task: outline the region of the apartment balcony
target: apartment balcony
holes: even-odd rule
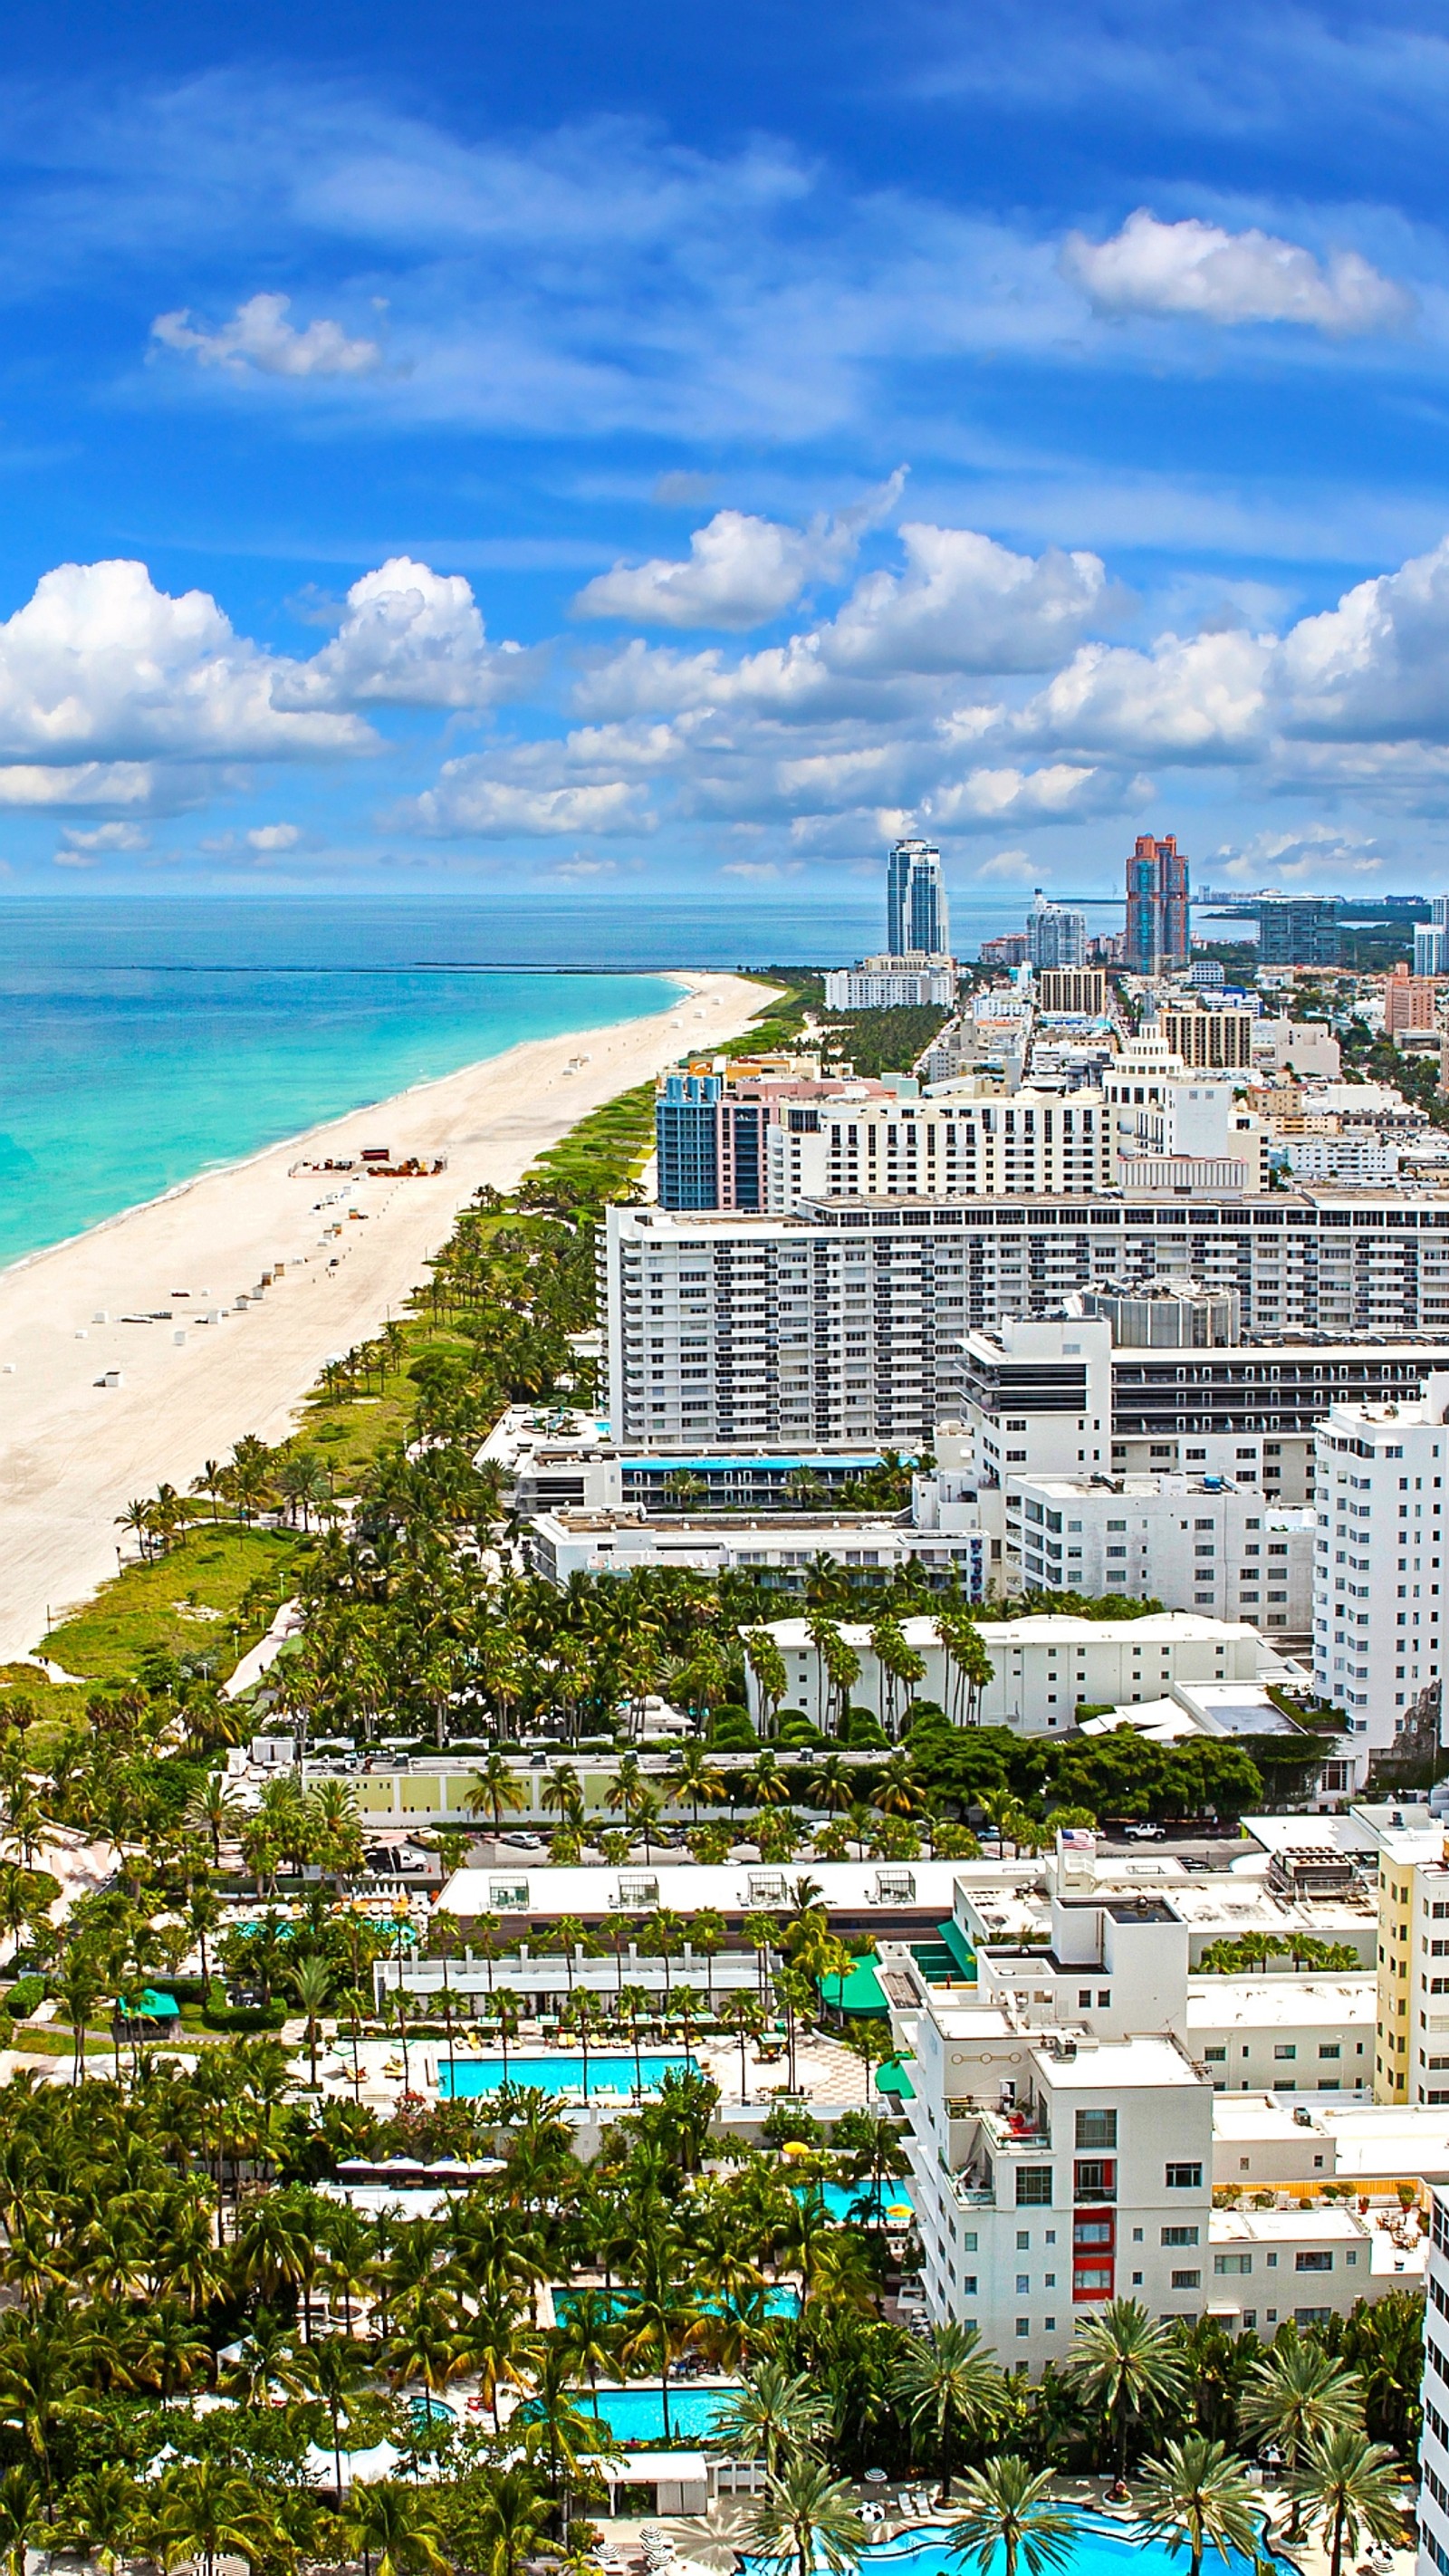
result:
[[[1000,2110],[978,2112],[977,2117],[994,2153],[1019,2158],[1052,2153],[1052,2144],[1049,2124],[1043,2115],[1026,2109],[1015,2110],[1003,2106]]]

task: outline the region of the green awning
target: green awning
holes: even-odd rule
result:
[[[877,2070],[875,2080],[876,2089],[880,2094],[906,2101],[915,2099],[914,2090],[903,2062],[897,2057],[882,2063]]]
[[[938,1937],[949,1951],[964,1980],[968,1982],[976,1982],[977,1970],[975,1955],[955,1919],[949,1918],[936,1927]]]
[[[124,1996],[118,1998],[117,2009],[121,2016],[128,2020],[139,2018],[160,2021],[179,2018],[179,2005],[172,1994],[147,1987],[143,1990],[137,2004],[133,2006]]]
[[[822,2003],[849,2015],[886,2016],[890,2007],[880,1983],[874,1958],[864,1957],[857,1960],[848,1976],[828,1976],[818,1981]]]

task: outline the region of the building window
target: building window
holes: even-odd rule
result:
[[[1114,2149],[1117,2144],[1117,2112],[1113,2109],[1079,2109],[1075,2116],[1075,2144],[1078,2149]]]
[[[1116,2201],[1115,2162],[1078,2159],[1075,2166],[1074,2183],[1074,2196],[1079,2201]]]
[[[1016,2178],[1016,2206],[1021,2207],[1048,2207],[1052,2205],[1052,2169],[1048,2167],[1035,2169],[1019,2169]]]
[[[1174,2291],[1197,2290],[1201,2285],[1201,2272],[1197,2269],[1173,2269],[1171,2276],[1171,2286]]]
[[[1164,2247],[1181,2247],[1196,2246],[1199,2242],[1199,2228],[1194,2225],[1167,2225],[1161,2229],[1161,2242]]]
[[[1184,2162],[1168,2162],[1165,2168],[1165,2185],[1167,2189],[1178,2189],[1189,2190],[1202,2188],[1202,2162]]]
[[[1333,2269],[1332,2252],[1324,2250],[1298,2251],[1295,2260],[1296,2273],[1327,2273]]]
[[[1218,2254],[1214,2258],[1214,2271],[1216,2276],[1244,2276],[1250,2274],[1252,2269],[1252,2255],[1245,2253]]]

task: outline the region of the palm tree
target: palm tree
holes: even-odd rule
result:
[[[726,1784],[723,1773],[711,1761],[708,1753],[703,1746],[692,1744],[684,1747],[677,1758],[675,1783],[672,1792],[675,1802],[681,1797],[689,1798],[692,1824],[698,1826],[700,1803],[716,1803],[726,1796]]]
[[[765,2008],[757,1996],[743,1992],[736,1992],[726,1998],[719,2017],[733,2029],[738,2045],[740,2066],[740,2099],[742,2107],[748,2102],[748,2084],[746,2058],[748,2040],[759,2037],[765,2026]]]
[[[776,2479],[790,2458],[807,2451],[825,2429],[828,2413],[826,2399],[813,2388],[807,2373],[792,2374],[782,2361],[766,2359],[717,2408],[709,2445],[729,2456],[763,2460],[770,2479]]]
[[[521,2388],[536,2360],[539,2347],[536,2333],[521,2323],[514,2298],[495,2283],[489,2283],[478,2297],[473,2315],[465,2322],[461,2339],[469,2365],[478,2375],[480,2397],[493,2416],[495,2434],[500,2430],[500,2398],[503,2390]]]
[[[1318,2344],[1304,2341],[1291,2323],[1279,2329],[1269,2354],[1252,2368],[1239,2403],[1239,2423],[1244,2434],[1257,2441],[1274,2443],[1282,2453],[1290,2484],[1306,2442],[1340,2430],[1363,2431],[1361,2384]],[[1300,2536],[1296,2505],[1285,2537],[1292,2542]]]
[[[1000,2370],[982,2348],[977,2328],[950,2323],[934,2330],[929,2339],[903,2348],[893,2374],[892,2391],[900,2400],[914,2436],[927,2436],[941,2480],[943,2504],[949,2503],[953,2458],[959,2442],[983,2440],[1004,2408],[1005,2386]]]
[[[1076,2530],[1072,2516],[1049,2501],[1054,2471],[1034,2471],[1028,2461],[1007,2452],[968,2472],[962,2483],[959,2516],[950,2545],[952,2555],[971,2561],[982,2576],[988,2576],[999,2549],[1004,2554],[1004,2576],[1016,2576],[1020,2566],[1027,2576],[1042,2576],[1067,2564]]]
[[[505,1755],[493,1751],[480,1765],[463,1801],[465,1811],[472,1816],[491,1815],[495,1834],[501,1831],[502,1813],[518,1813],[528,1804],[526,1790],[513,1771]]]
[[[389,2479],[352,2490],[345,2515],[348,2534],[361,2557],[366,2576],[440,2576],[447,2565],[438,2541],[430,2507],[415,2489]]]
[[[1131,2429],[1147,2409],[1169,2402],[1182,2392],[1183,2372],[1170,2325],[1153,2319],[1141,2302],[1119,2298],[1103,2308],[1099,2316],[1079,2321],[1067,2367],[1083,2398],[1117,2434],[1119,2480],[1124,2480]]]
[[[1310,2521],[1320,2522],[1329,2541],[1330,2576],[1341,2576],[1345,2543],[1351,2555],[1357,2552],[1361,2535],[1401,2545],[1406,2508],[1402,2469],[1387,2446],[1369,2441],[1364,2432],[1343,2423],[1305,2442],[1291,2486],[1295,2516],[1306,2506]]]
[[[488,2483],[481,2502],[479,2524],[486,2551],[484,2562],[492,2576],[517,2576],[522,2561],[538,2548],[547,2516],[547,2505],[530,2467],[514,2461],[501,2475],[495,2475]]]
[[[764,2498],[752,2516],[752,2538],[766,2567],[789,2572],[789,2576],[808,2576],[821,2563],[835,2576],[859,2565],[867,2539],[849,2487],[833,2478],[827,2465],[803,2451],[787,2459],[780,2475],[771,2477]]]
[[[328,1960],[316,1951],[302,1957],[288,1970],[288,1979],[305,2020],[305,2041],[309,2054],[309,2082],[315,2088],[317,2081],[317,2052],[322,2016],[331,1998],[333,1972]]]
[[[582,2373],[588,2378],[595,2414],[598,2410],[598,2379],[600,2371],[611,2372],[617,2367],[618,2330],[614,2299],[609,2294],[587,2287],[574,2294],[561,2330],[561,2344],[574,2374]]]
[[[220,1771],[210,1772],[191,1800],[186,1811],[186,1822],[193,1830],[204,1833],[211,1842],[213,1867],[219,1869],[221,1841],[233,1833],[240,1821],[241,1809],[227,1787],[225,1774]]]
[[[977,1623],[966,1609],[942,1609],[937,1614],[936,1625],[951,1677],[952,1714],[959,1712],[961,1693],[965,1696],[967,1724],[975,1723],[984,1689],[991,1680],[994,1668],[983,1643]]]
[[[409,2302],[386,2352],[390,2379],[395,2390],[417,2381],[423,2387],[425,2417],[431,2425],[435,2400],[446,2385],[470,2365],[468,2344],[458,2331],[456,2308],[430,2288]]]
[[[331,2428],[336,2489],[340,2503],[342,2490],[340,2447],[342,2423],[350,2414],[349,2402],[369,2384],[373,2371],[367,2356],[347,2335],[330,2334],[313,2345],[306,2356],[305,2368],[307,2389],[326,2407]]]
[[[163,2475],[153,2526],[166,2567],[183,2558],[200,2558],[206,2576],[213,2576],[218,2557],[238,2554],[252,2565],[268,2562],[282,2539],[264,2487],[237,2473],[221,2458],[205,2456],[177,2463]]]
[[[788,1674],[776,1641],[767,1628],[743,1632],[741,1641],[760,1694],[767,1732],[788,1689]]]
[[[671,2233],[663,2232],[642,2244],[631,2287],[630,2305],[621,2323],[620,2354],[626,2365],[652,2362],[659,2373],[664,2440],[670,2441],[669,2376],[671,2365],[699,2326],[701,2312],[677,2280],[682,2248]]]
[[[1151,2535],[1174,2553],[1186,2546],[1192,2576],[1200,2576],[1204,2553],[1211,2544],[1226,2564],[1231,2550],[1256,2562],[1263,2536],[1261,2499],[1225,2444],[1196,2432],[1168,2445],[1161,2460],[1149,2463],[1138,2480],[1137,2507]]]

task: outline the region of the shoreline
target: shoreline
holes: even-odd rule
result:
[[[415,1095],[480,1071],[489,1064],[499,1065],[526,1047],[575,1042],[619,1028],[644,1026],[645,1022],[668,1017],[688,1002],[696,983],[706,978],[706,970],[659,969],[659,980],[680,986],[680,999],[660,1011],[625,1022],[607,1022],[548,1038],[516,1040],[495,1054],[476,1058],[448,1073],[420,1077],[397,1092],[377,1094],[305,1127],[239,1154],[205,1162],[196,1172],[61,1237],[0,1263],[0,1292],[13,1273],[62,1252],[145,1211],[179,1199],[208,1179],[242,1172],[275,1153],[295,1149],[348,1118],[410,1101]],[[601,974],[633,972],[625,969],[600,969]],[[550,974],[584,971],[550,968]],[[256,971],[239,967],[238,973]]]
[[[696,970],[664,970],[680,991],[659,1013],[527,1041],[327,1119],[197,1175],[0,1269],[0,1662],[32,1655],[56,1614],[91,1595],[116,1569],[116,1516],[165,1479],[184,1489],[209,1458],[224,1457],[245,1432],[280,1439],[329,1356],[364,1339],[405,1302],[478,1186],[511,1187],[540,1150],[567,1134],[582,1115],[653,1075],[688,1049],[738,1035],[767,1001],[766,988],[737,976]],[[447,1156],[442,1174],[385,1180],[363,1172],[290,1174],[298,1160],[359,1152],[386,1125],[390,1153]],[[265,1271],[275,1284],[255,1294]]]

